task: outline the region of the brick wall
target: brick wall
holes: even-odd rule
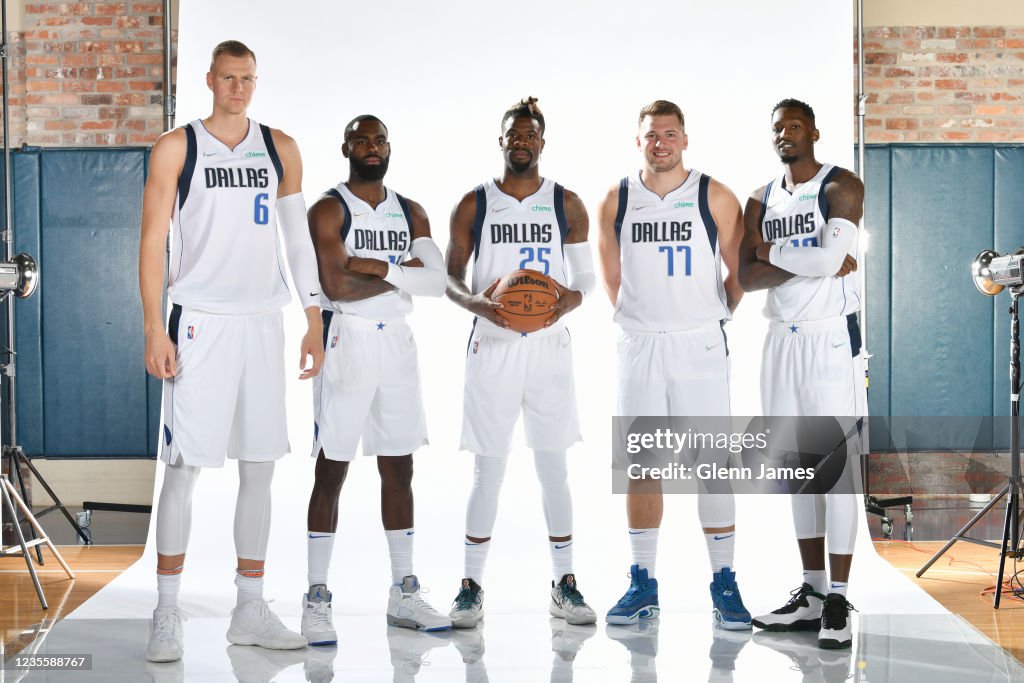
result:
[[[163,2],[93,2],[24,5],[24,31],[10,36],[16,58],[12,60],[11,89],[11,133],[13,145],[68,146],[151,145],[163,130]],[[172,32],[172,44],[176,45],[176,36]]]
[[[915,27],[868,27],[864,37],[865,71],[865,93],[868,97],[865,121],[865,137],[867,143],[909,142],[1024,142],[1024,27]]]

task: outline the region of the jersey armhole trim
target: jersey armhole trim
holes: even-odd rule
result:
[[[706,175],[702,175],[699,182],[698,203],[700,212],[707,234],[712,253],[717,253],[717,244],[718,228],[709,205],[709,187],[711,178]]]
[[[774,181],[770,181],[766,186],[762,197],[760,213],[758,221],[759,231],[761,232],[763,240],[767,241],[763,232],[763,227],[767,209],[767,205]]]
[[[334,198],[340,203],[343,211],[343,222],[341,228],[341,237],[342,243],[344,243],[350,230],[352,221],[351,216],[351,212],[346,202],[340,192],[334,188],[330,188],[325,194]]]
[[[283,167],[275,145],[272,136],[270,128],[264,124],[260,124],[260,128],[267,150],[275,169],[279,184],[283,178]]]
[[[179,212],[183,207],[188,195],[197,160],[197,140],[195,131],[189,123],[183,126],[186,136],[186,158],[181,172],[178,179],[178,206]]]
[[[835,175],[841,169],[838,167],[833,167],[825,176],[822,180],[818,194],[818,204],[820,212],[826,223],[830,218],[830,208],[827,196],[826,189],[829,183]]]
[[[472,231],[474,246],[474,258],[478,258],[486,209],[486,192],[484,187],[481,183],[474,191],[475,192],[476,208],[472,227]]]
[[[628,177],[620,180],[618,195],[618,202],[614,226],[614,230],[617,243],[621,245],[621,231],[626,211],[628,199]]]
[[[396,192],[395,194],[404,214],[409,232],[411,238],[413,225],[413,221],[411,212],[411,208],[406,198]],[[410,239],[410,245],[412,240]]]
[[[554,184],[554,206],[555,214],[561,236],[562,249],[563,254],[569,228],[565,214],[564,197],[564,187],[557,183]]]

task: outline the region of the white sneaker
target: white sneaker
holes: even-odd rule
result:
[[[431,631],[447,630],[452,628],[452,619],[439,613],[423,599],[417,577],[411,574],[405,577],[400,585],[395,585],[390,588],[387,612],[387,623],[392,626],[396,626],[418,630]]]
[[[309,645],[319,646],[324,645],[333,645],[337,643],[337,635],[332,622],[332,595],[323,584],[311,587],[311,592],[303,595],[303,609],[301,621],[301,634],[307,638]]]
[[[559,618],[564,618],[569,625],[584,625],[596,623],[596,613],[584,600],[582,595],[579,591],[573,574],[565,574],[557,585],[552,580],[551,599],[549,606],[550,615]]]
[[[852,622],[850,611],[854,609],[844,596],[837,593],[829,593],[824,600],[822,612],[821,626],[818,637],[818,643],[820,648],[836,650],[850,648],[852,644]]]
[[[151,662],[169,662],[179,660],[183,655],[183,636],[182,619],[186,617],[183,612],[176,608],[158,608],[154,610],[149,641],[146,652],[147,660]]]
[[[818,631],[821,627],[822,607],[825,596],[815,592],[809,584],[803,583],[801,587],[791,592],[791,598],[784,606],[768,614],[755,617],[752,621],[753,625],[768,631]]]
[[[449,615],[453,628],[474,628],[484,617],[483,599],[484,591],[472,578],[464,578]]]
[[[229,642],[238,645],[258,645],[265,648],[279,650],[301,649],[307,645],[307,637],[287,629],[276,615],[270,610],[266,601],[261,599],[248,602],[232,610],[232,619],[226,635]]]

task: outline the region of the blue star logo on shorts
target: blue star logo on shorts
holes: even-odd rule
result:
[[[790,330],[792,333],[796,333],[797,332],[799,328],[795,325],[791,325]]]
[[[383,322],[378,322],[377,325],[377,329],[379,330],[383,330],[385,326],[385,323]]]

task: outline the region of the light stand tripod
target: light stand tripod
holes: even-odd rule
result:
[[[1019,405],[1021,387],[1018,300],[1024,289],[1024,284],[1010,287],[1012,302],[1009,310],[1011,318],[1010,362],[1011,370],[1011,425],[1010,460],[1011,472],[1006,486],[960,530],[917,572],[916,576],[921,577],[956,541],[961,540],[989,547],[1000,548],[1000,561],[993,607],[998,609],[1001,597],[1006,558],[1011,555],[1016,559],[1024,558],[1024,552],[1021,548],[1021,517],[1020,504],[1024,486],[1021,479],[1020,462]],[[990,510],[996,505],[1003,496],[1008,496],[1002,540],[1000,544],[989,541],[972,538],[964,535]]]

